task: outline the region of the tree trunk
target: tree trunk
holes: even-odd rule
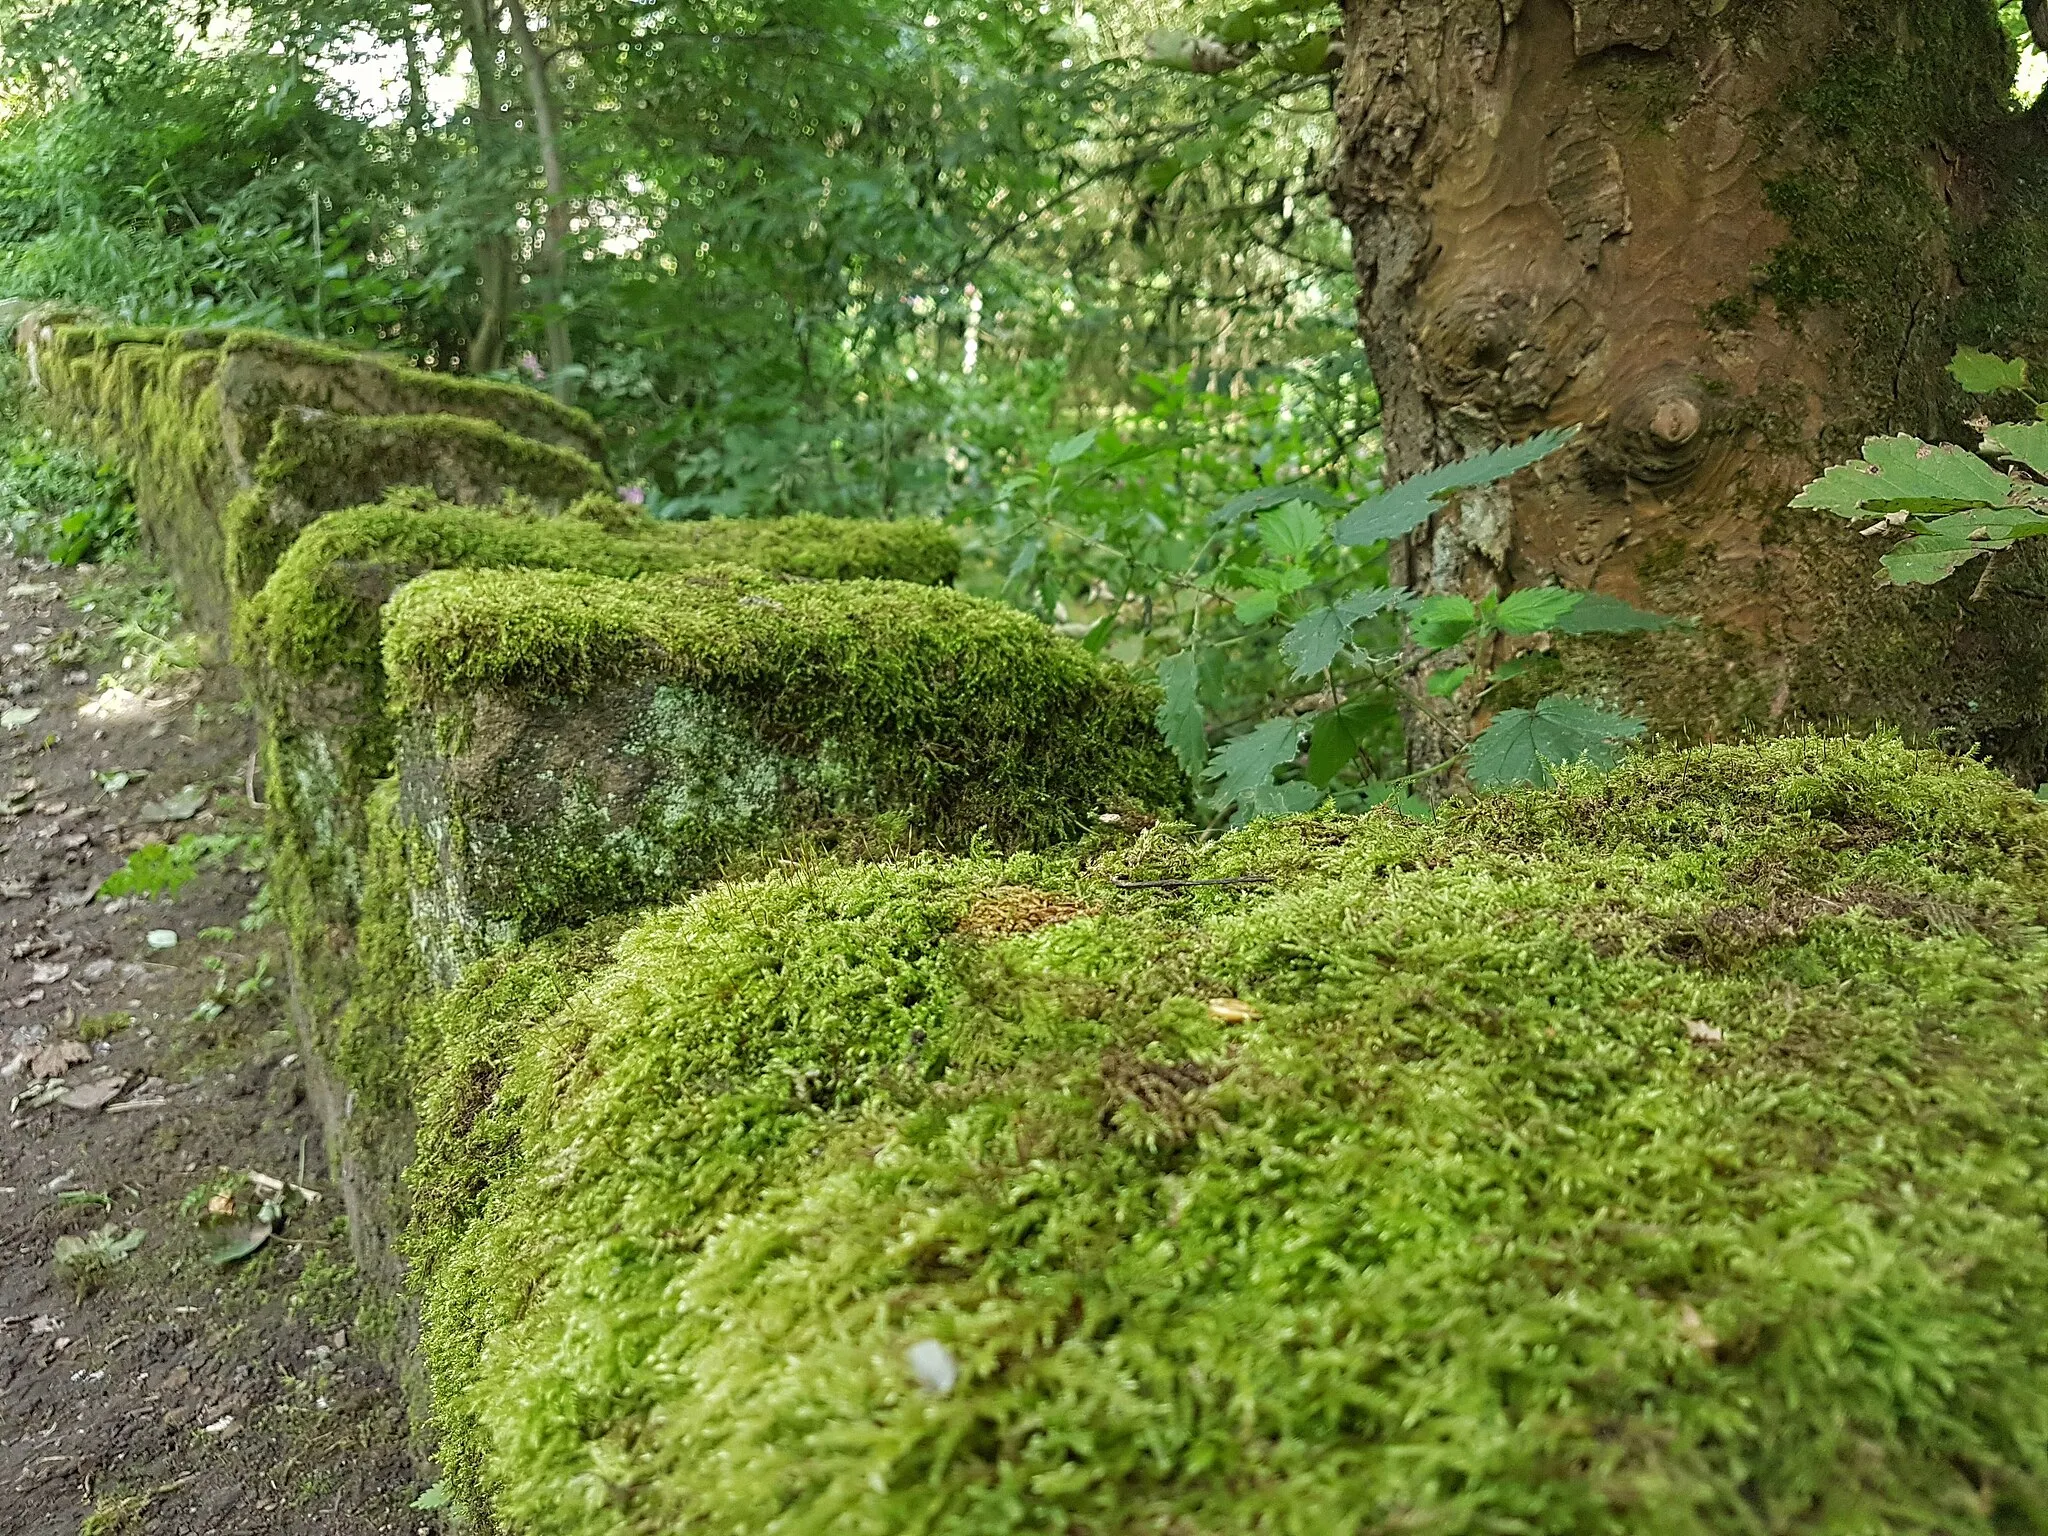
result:
[[[480,320],[469,347],[467,365],[472,374],[490,373],[501,366],[517,279],[516,256],[510,234],[494,228],[479,235],[474,252],[479,275]],[[479,167],[486,171],[499,160],[498,38],[495,7],[484,0],[466,0],[463,10],[464,37],[470,51],[477,92],[477,112],[474,135]]]
[[[518,49],[532,104],[548,202],[545,226],[545,268],[548,285],[545,331],[549,355],[549,383],[556,398],[567,404],[573,395],[573,380],[568,371],[573,359],[566,316],[567,258],[571,213],[565,165],[546,62],[532,36],[522,0],[506,0],[510,31]]]
[[[1876,548],[1825,514],[1786,509],[1803,482],[1880,431],[1959,439],[1974,408],[1943,372],[1956,343],[2023,350],[2048,363],[2048,199],[2025,188],[2041,150],[2041,120],[2009,106],[2013,61],[1990,0],[1346,0],[1335,204],[1354,234],[1362,336],[1382,394],[1388,467],[1398,477],[1555,425],[1582,424],[1573,447],[1508,485],[1466,496],[1394,551],[1395,577],[1424,590],[1480,594],[1555,580],[1701,620],[1698,629],[1560,645],[1572,687],[1642,711],[1667,735],[1701,740],[1798,722],[1887,721],[1952,746],[1975,744],[2032,781],[2048,756],[2048,568],[2015,552],[1980,583],[1980,566],[1929,592],[1882,588]],[[1452,743],[1415,720],[1416,765],[1442,760]],[[1465,725],[1502,699],[1454,701]]]

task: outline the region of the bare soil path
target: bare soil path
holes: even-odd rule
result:
[[[325,1536],[428,1531],[397,1384],[378,1356],[376,1310],[362,1310],[282,1002],[282,924],[265,920],[253,762],[256,732],[224,668],[181,667],[162,598],[131,573],[71,571],[0,553],[0,1076],[0,1531],[16,1536],[321,1532]],[[166,898],[91,896],[102,881],[125,868],[178,885]]]

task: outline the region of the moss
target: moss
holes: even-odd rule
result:
[[[584,514],[550,518],[448,507],[420,490],[391,493],[379,505],[329,514],[302,534],[263,590],[241,607],[236,647],[263,704],[273,760],[268,780],[275,838],[294,847],[337,918],[353,922],[361,879],[356,867],[367,841],[360,809],[373,784],[390,770],[394,738],[380,658],[383,604],[397,587],[429,569],[471,566],[581,569],[619,576],[693,569],[711,558],[736,556],[807,578],[900,573],[914,577],[950,574],[958,552],[949,535],[931,525],[852,522],[812,516],[736,523],[638,524],[635,538],[615,536]]]
[[[378,417],[347,416],[309,410],[282,412],[254,469],[254,486],[231,502],[223,520],[230,585],[239,599],[257,593],[298,534],[320,514],[377,502],[394,486],[423,487],[444,502],[485,505],[515,491],[553,512],[606,491],[605,473],[583,455],[513,435],[494,423],[449,415]]]
[[[312,513],[368,499],[405,477],[452,495],[487,500],[509,487],[560,505],[605,483],[592,462],[602,445],[590,418],[522,387],[447,378],[404,367],[401,361],[253,332],[73,325],[50,328],[48,341],[37,340],[37,373],[52,417],[122,463],[134,487],[143,542],[175,575],[189,613],[209,632],[228,632],[236,595],[227,568],[232,559],[241,596],[255,589],[299,524]]]
[[[1990,6],[1958,6],[1947,0],[1912,0],[1908,5],[1846,5],[1837,40],[1821,69],[1793,84],[1772,134],[1765,202],[1789,233],[1760,270],[1756,286],[1792,324],[1814,309],[1833,310],[1842,338],[1834,365],[1843,386],[1824,447],[1835,457],[1847,456],[1866,433],[1908,426],[1923,432],[1938,432],[1964,415],[1941,370],[1955,343],[1954,261],[1968,233],[1929,168],[2008,117],[2002,86],[2011,79],[2011,49]],[[1732,314],[1743,295],[1722,300]]]
[[[356,508],[321,519],[302,536],[239,622],[238,652],[246,659],[299,678],[317,679],[336,669],[361,670],[371,666],[381,637],[381,605],[400,584],[426,571],[470,567],[527,567],[623,576],[686,570],[713,563],[741,564],[815,580],[881,577],[914,582],[950,580],[958,569],[958,546],[948,532],[932,524],[851,521],[818,516],[664,524],[643,519],[626,534],[580,501],[565,519],[513,518],[448,506],[416,492],[398,492],[377,506]]]
[[[394,712],[422,722],[410,760],[441,780],[445,813],[479,839],[470,861],[499,893],[477,916],[521,934],[642,899],[701,877],[732,851],[793,826],[893,812],[928,842],[959,847],[980,836],[1005,846],[1040,845],[1079,833],[1104,804],[1123,797],[1154,808],[1179,804],[1184,782],[1157,738],[1151,689],[1019,613],[947,590],[892,582],[785,583],[734,566],[622,581],[578,572],[435,571],[403,587],[385,609],[384,661]]]
[[[522,385],[456,377],[419,369],[398,356],[353,350],[254,329],[203,332],[207,345],[217,345],[224,359],[257,361],[262,372],[277,370],[289,375],[303,371],[350,374],[349,394],[371,396],[364,414],[453,414],[496,422],[509,430],[540,442],[572,448],[595,460],[602,454],[602,434],[589,414]],[[330,409],[331,400],[315,397],[294,402]],[[378,410],[374,396],[389,397],[393,406]]]
[[[1422,826],[1388,815],[1264,824],[1206,846],[1155,835],[1088,860],[1027,857],[838,869],[713,889],[567,961],[559,943],[486,968],[441,1013],[422,1081],[414,1260],[450,1475],[512,1528],[587,1535],[696,1527],[814,1532],[1505,1530],[1536,1532],[2033,1529],[2048,1506],[2048,1138],[2043,1137],[2048,817],[1989,770],[1880,742],[1799,739],[1634,760],[1608,779],[1477,803]],[[1114,877],[1254,873],[1264,890],[1124,891]],[[905,1352],[931,1340],[960,1368],[950,1393],[919,1388]],[[1038,891],[1044,922],[976,924],[973,911]]]

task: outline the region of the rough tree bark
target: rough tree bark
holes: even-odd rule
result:
[[[1335,204],[1355,236],[1362,337],[1382,393],[1389,468],[1400,476],[1561,423],[1586,427],[1571,449],[1505,487],[1469,495],[1396,551],[1396,574],[1423,589],[1478,594],[1555,580],[1702,620],[1698,630],[1563,646],[1579,688],[1645,711],[1663,732],[1695,740],[1802,721],[1886,720],[1951,745],[1975,744],[2031,781],[2048,763],[2048,571],[2018,554],[1917,595],[1878,586],[1877,549],[1824,515],[1785,509],[1802,483],[1877,431],[1962,438],[1972,406],[1943,372],[1956,343],[2048,352],[2048,224],[2038,183],[2045,123],[2009,105],[2013,60],[1990,0],[1346,0]],[[1440,761],[1448,745],[1421,719],[1412,737],[1421,762]]]

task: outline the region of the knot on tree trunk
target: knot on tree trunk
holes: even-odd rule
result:
[[[1699,376],[1673,366],[1626,390],[1616,405],[1601,443],[1603,459],[1635,480],[1662,485],[1691,474],[1704,459],[1712,438],[1714,396]]]

